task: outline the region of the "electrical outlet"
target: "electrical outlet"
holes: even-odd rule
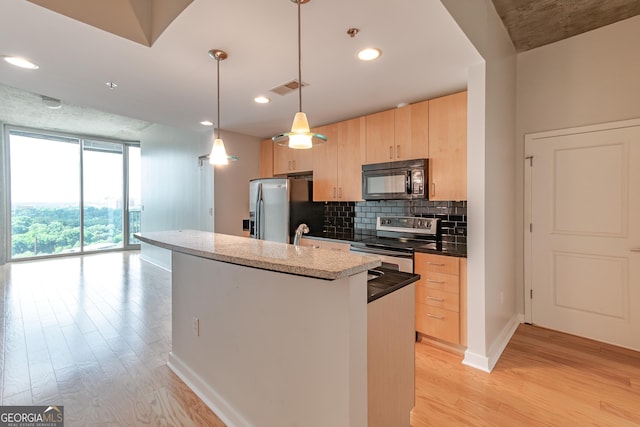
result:
[[[195,317],[193,317],[193,335],[195,336],[199,336],[199,318]]]

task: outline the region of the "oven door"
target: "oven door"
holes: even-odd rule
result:
[[[363,246],[353,246],[352,244],[350,251],[353,253],[361,255],[369,255],[378,257],[382,262],[382,266],[403,272],[414,273],[414,269],[413,254],[406,253],[390,250],[388,250]]]

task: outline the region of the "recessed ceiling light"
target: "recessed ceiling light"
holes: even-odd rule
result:
[[[110,81],[109,81],[104,84],[108,85],[106,86],[113,90],[114,89],[118,86],[116,82]]]
[[[267,97],[263,96],[259,96],[253,99],[257,103],[261,104],[265,104],[270,102],[270,99]]]
[[[213,126],[213,122],[212,122],[208,120],[204,120],[206,121],[201,121],[200,124],[206,126]]]
[[[371,61],[376,59],[380,57],[381,56],[381,52],[379,49],[375,48],[367,48],[360,50],[357,55],[360,60],[365,61]]]
[[[3,56],[3,59],[7,62],[15,66],[26,69],[37,69],[40,67],[39,66],[24,58],[11,56]]]

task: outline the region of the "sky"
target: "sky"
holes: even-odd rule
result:
[[[78,205],[80,198],[80,157],[78,141],[74,143],[32,138],[19,135],[10,135],[9,151],[11,175],[11,193],[12,205],[21,204],[67,204]],[[122,154],[91,151],[85,151],[84,162],[84,201],[87,206],[122,207]],[[140,205],[140,168],[139,149],[134,149],[138,156],[130,155],[130,174],[139,178],[130,180],[130,188],[133,205]]]

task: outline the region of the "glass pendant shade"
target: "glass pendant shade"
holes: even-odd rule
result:
[[[312,147],[312,135],[310,131],[307,118],[305,112],[298,112],[295,114],[289,138],[289,147],[297,149],[306,149]]]
[[[298,44],[298,87],[299,111],[295,114],[293,123],[290,132],[277,135],[271,138],[274,142],[280,145],[285,145],[293,149],[309,149],[313,146],[327,141],[327,137],[323,135],[311,132],[306,115],[302,110],[302,87],[303,85],[301,71],[301,25],[300,8],[301,4],[306,3],[311,0],[290,0],[297,4],[298,14],[298,30],[297,34]]]
[[[214,142],[212,148],[209,159],[210,164],[215,165],[224,165],[228,164],[228,156],[226,152],[224,144],[222,139],[217,138]]]

